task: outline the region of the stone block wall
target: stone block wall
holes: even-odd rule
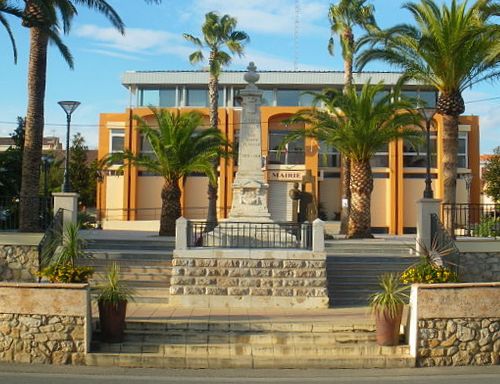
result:
[[[450,319],[442,318],[440,319],[432,319],[420,320],[418,325],[419,343],[417,354],[417,364],[422,367],[441,366],[494,365],[500,363],[500,318],[488,318]]]
[[[211,258],[201,258],[196,255],[196,251],[183,251],[183,257],[174,256],[170,290],[172,303],[181,303],[175,297],[199,297],[198,303],[203,306],[203,296],[218,296],[222,307],[226,302],[221,297],[241,298],[240,302],[250,304],[250,296],[256,304],[261,297],[260,303],[272,305],[282,303],[283,306],[289,299],[290,305],[297,304],[304,304],[309,298],[316,302],[313,306],[327,307],[328,300],[326,269],[325,260],[306,259],[240,258],[228,255]],[[216,302],[214,298],[209,306],[215,306]],[[197,304],[192,299],[190,303]]]
[[[31,245],[4,245],[0,244],[0,281],[33,282],[37,280],[36,274],[39,268],[38,247]]]
[[[416,365],[422,367],[443,366],[494,365],[500,363],[500,308],[499,304],[500,290],[500,283],[491,283],[431,284],[416,284],[412,286],[410,301],[409,341],[411,354],[416,358]]]
[[[85,346],[84,317],[76,316],[0,314],[0,361],[26,363],[73,364],[84,364]]]
[[[91,321],[90,296],[87,284],[58,284],[16,283],[0,283],[0,361],[28,363],[69,364],[85,364],[85,355],[89,348],[91,333]]]
[[[461,267],[460,272],[460,280],[464,282],[500,282],[500,252],[461,252],[460,257],[460,263]],[[498,245],[500,249],[500,241]]]

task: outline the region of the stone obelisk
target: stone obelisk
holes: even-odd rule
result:
[[[252,222],[271,222],[267,201],[268,185],[265,180],[262,168],[262,146],[261,131],[260,108],[263,92],[259,90],[255,84],[259,79],[255,64],[251,61],[243,78],[248,84],[240,93],[242,100],[242,113],[239,138],[238,169],[233,185],[233,196],[232,207],[227,221]]]

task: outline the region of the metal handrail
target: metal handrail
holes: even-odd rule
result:
[[[445,226],[454,237],[500,237],[500,204],[455,203],[457,204],[443,204],[442,209],[442,220]]]
[[[215,224],[204,221],[197,221],[189,220],[187,223],[187,244],[188,248],[240,248],[261,249],[265,248],[270,249],[286,248],[291,249],[312,249],[312,223],[304,223],[278,222],[274,223],[264,222],[220,222]],[[207,231],[206,227],[215,227],[215,231]]]

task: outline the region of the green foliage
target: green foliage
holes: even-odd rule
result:
[[[210,51],[209,62],[209,66],[210,72],[214,77],[218,78],[222,67],[231,64],[231,54],[237,54],[240,58],[243,54],[245,44],[249,41],[249,37],[245,32],[236,30],[237,20],[229,15],[220,16],[215,12],[210,12],[205,15],[205,21],[202,27],[202,39],[189,34],[183,34],[184,38],[200,49],[190,54],[189,59],[192,64],[196,64],[204,60],[204,55],[202,50],[205,48]],[[228,49],[230,53],[223,50],[224,46]]]
[[[39,274],[38,272],[39,277],[44,277],[48,279],[52,283],[87,283],[90,278],[92,277],[94,270],[92,267],[82,266],[76,266],[69,264],[63,265],[52,265],[43,269]]]
[[[227,155],[224,149],[226,142],[217,128],[199,129],[202,124],[202,114],[195,112],[180,113],[150,107],[156,122],[150,126],[143,118],[135,117],[138,122],[138,128],[148,141],[153,152],[152,156],[136,155],[129,152],[110,154],[106,160],[107,164],[115,164],[125,160],[130,161],[141,168],[159,175],[169,182],[177,182],[183,177],[193,173],[200,172],[206,174],[212,183],[216,183],[216,176],[211,163],[221,155]]]
[[[495,203],[500,203],[500,146],[494,149],[493,155],[487,160],[483,169],[482,178],[484,185],[484,191]]]
[[[113,262],[108,270],[106,277],[106,282],[98,286],[98,296],[97,298],[98,302],[110,303],[116,305],[117,305],[121,302],[126,301],[133,300],[133,296],[134,292],[131,288],[127,287],[119,278],[120,270],[118,263]]]
[[[22,11],[18,8],[12,6],[5,1],[0,1],[0,24],[2,24],[8,35],[12,45],[14,61],[16,64],[17,60],[17,49],[12,31],[9,23],[4,14],[8,14],[16,16],[21,18]]]
[[[474,229],[474,235],[481,237],[493,237],[500,236],[500,217],[483,217],[478,225]]]
[[[383,31],[374,31],[360,41],[360,46],[369,46],[358,57],[358,69],[362,69],[369,61],[382,60],[404,71],[404,78],[417,80],[423,84],[434,86],[441,94],[448,95],[459,93],[475,84],[488,79],[495,79],[499,77],[500,38],[498,25],[495,18],[499,13],[497,0],[477,0],[469,5],[467,1],[453,0],[450,5],[443,1],[441,7],[433,0],[421,0],[417,2],[408,2],[402,6],[412,14],[416,25],[400,24]]]
[[[398,275],[391,273],[387,274],[383,274],[379,279],[380,291],[370,296],[369,301],[373,312],[380,312],[387,311],[390,317],[395,317],[400,306],[405,304],[408,300],[408,295],[406,292],[409,287],[401,285]]]
[[[10,147],[4,152],[0,152],[0,186],[2,191],[1,195],[4,196],[17,197],[20,195],[21,183],[21,177],[24,141],[24,137],[25,119],[18,117],[18,126],[10,136],[14,142],[14,145]]]
[[[354,89],[350,89],[345,93],[335,89],[327,89],[320,93],[313,93],[316,104],[323,103],[325,108],[300,111],[289,120],[291,123],[298,122],[306,122],[306,128],[296,130],[286,137],[283,144],[305,137],[312,137],[338,149],[340,153],[356,161],[369,161],[376,152],[387,143],[399,138],[404,138],[414,143],[418,142],[422,137],[421,131],[409,127],[419,125],[422,117],[412,109],[412,102],[399,97],[399,88],[379,98],[384,90],[384,83],[372,84],[368,81],[359,93]]]
[[[70,154],[69,171],[70,181],[73,191],[79,193],[79,200],[84,207],[95,206],[96,190],[97,186],[96,179],[97,162],[93,162],[92,164],[88,164],[87,154],[88,148],[85,144],[85,139],[80,133],[76,133],[73,137],[70,149]]]

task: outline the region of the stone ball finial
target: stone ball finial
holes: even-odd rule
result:
[[[248,71],[245,73],[244,77],[245,81],[251,84],[254,84],[259,80],[260,76],[256,71],[257,71],[257,67],[255,66],[254,62],[250,62],[247,68]]]

